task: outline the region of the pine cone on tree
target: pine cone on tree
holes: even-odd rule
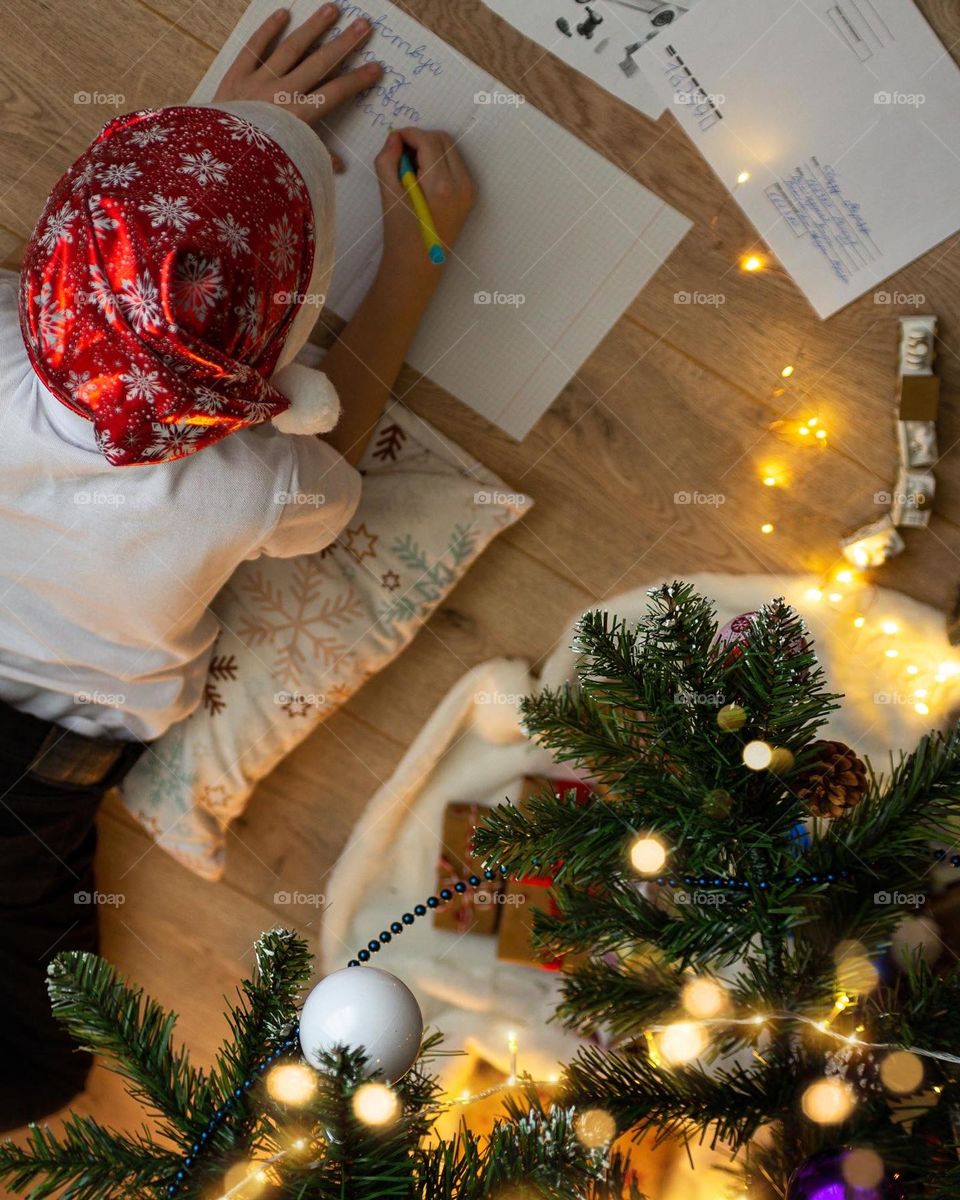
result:
[[[847,745],[839,741],[817,740],[809,748],[818,753],[818,759],[814,766],[805,771],[796,784],[796,794],[813,816],[835,818],[854,808],[865,795],[867,787],[867,770],[865,764]]]
[[[827,1053],[825,1057],[824,1072],[827,1077],[834,1077],[847,1084],[856,1092],[862,1095],[881,1095],[884,1091],[878,1062],[868,1048],[857,1045],[849,1045]]]

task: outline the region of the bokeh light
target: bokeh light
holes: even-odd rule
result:
[[[614,1140],[617,1132],[616,1121],[610,1113],[600,1108],[591,1108],[580,1113],[575,1117],[574,1132],[579,1142],[588,1149],[604,1148]]]
[[[844,1121],[854,1107],[854,1098],[851,1088],[840,1080],[832,1078],[823,1078],[809,1085],[804,1092],[801,1101],[802,1111],[807,1118],[818,1124],[838,1124]]]
[[[268,1093],[272,1099],[280,1103],[293,1106],[305,1104],[312,1096],[316,1088],[316,1075],[311,1068],[303,1064],[288,1063],[273,1068],[266,1077],[266,1085]]]
[[[679,1064],[688,1062],[700,1055],[706,1044],[706,1035],[700,1027],[692,1023],[678,1022],[666,1028],[661,1034],[659,1040],[659,1050],[664,1060],[670,1063]]]
[[[920,1058],[914,1053],[904,1050],[896,1050],[885,1056],[880,1065],[880,1078],[885,1088],[898,1095],[906,1095],[918,1090],[924,1079],[924,1067]]]
[[[773,748],[765,742],[757,740],[747,743],[744,747],[742,753],[743,762],[750,770],[763,770],[770,766],[773,756]]]
[[[389,1124],[396,1119],[400,1111],[399,1100],[391,1088],[380,1082],[370,1082],[360,1086],[354,1094],[353,1101],[353,1110],[357,1119],[368,1125],[377,1126]]]
[[[882,1158],[873,1150],[867,1147],[859,1147],[851,1150],[842,1157],[841,1172],[845,1182],[854,1189],[867,1190],[876,1188],[884,1180],[885,1168]]]
[[[648,836],[641,836],[631,844],[629,855],[632,866],[640,874],[651,875],[655,874],[661,870],[666,862],[667,852],[663,845],[655,838]]]
[[[699,1019],[707,1019],[717,1016],[726,1006],[727,997],[724,989],[711,979],[705,978],[693,978],[684,986],[681,998],[684,1008],[690,1016]]]

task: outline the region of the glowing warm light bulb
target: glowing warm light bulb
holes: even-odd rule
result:
[[[869,556],[866,550],[862,547],[853,547],[850,552],[856,564],[862,568],[869,566]]]
[[[853,622],[854,628],[862,628],[865,623],[865,619],[862,615],[856,617]]]
[[[806,598],[814,602],[819,602],[823,596],[823,592],[817,588],[810,588],[806,593]]]
[[[919,1057],[911,1052],[903,1050],[895,1050],[884,1057],[880,1065],[880,1079],[886,1089],[900,1095],[912,1093],[917,1090],[923,1081],[924,1075],[924,1066]]]
[[[815,437],[819,440],[825,440],[827,437],[827,431],[824,429],[818,429],[815,434]]]
[[[684,985],[681,997],[684,1008],[693,1017],[700,1019],[708,1019],[716,1016],[726,1007],[726,993],[716,982],[707,978],[694,978]]]
[[[577,1115],[574,1120],[574,1133],[580,1143],[588,1149],[599,1149],[608,1145],[615,1139],[617,1130],[615,1118],[603,1109],[595,1108],[585,1110]]]
[[[355,1116],[365,1124],[373,1126],[385,1125],[395,1120],[399,1114],[400,1106],[397,1096],[385,1083],[371,1082],[360,1085],[354,1094],[352,1105]]]
[[[820,420],[816,417],[813,417],[809,419],[808,418],[807,423],[808,427],[813,428],[817,426]]]
[[[666,861],[667,853],[663,845],[655,838],[647,836],[642,836],[633,843],[629,853],[631,864],[638,873],[649,875],[655,874],[662,869]]]
[[[917,702],[914,706],[915,711],[920,715],[928,715],[930,711],[929,706],[925,703],[921,702]]]
[[[744,763],[750,770],[763,770],[770,766],[773,756],[773,748],[765,742],[757,740],[748,743],[743,747],[742,758]]]
[[[849,569],[842,569],[837,572],[835,577],[838,583],[849,584],[854,581],[854,573]]]
[[[668,1026],[661,1035],[659,1041],[660,1052],[667,1062],[675,1064],[689,1062],[700,1054],[706,1043],[705,1032],[695,1024],[680,1022]]]
[[[889,649],[885,651],[885,656],[892,659],[899,657],[899,651],[895,649]]]
[[[809,428],[804,425],[799,426],[797,431],[800,436],[809,436],[810,432]]]
[[[953,662],[943,662],[939,668],[939,672],[945,679],[955,677],[960,671],[960,664]]]
[[[766,264],[765,258],[758,254],[748,254],[741,257],[740,262],[740,266],[742,270],[748,273],[756,273],[762,271]]]
[[[774,525],[768,522],[761,525],[761,532],[764,534],[772,534],[774,531]]]
[[[881,622],[881,629],[883,633],[889,636],[896,635],[899,631],[899,627],[896,621],[888,619]]]
[[[301,1105],[306,1103],[314,1093],[317,1082],[315,1072],[305,1064],[287,1063],[273,1068],[266,1077],[266,1085],[268,1093],[275,1101],[287,1105]]]
[[[840,602],[843,598],[842,593],[836,592],[831,592],[828,597],[831,602],[836,603]]]
[[[781,373],[781,377],[785,378],[789,378],[793,375],[795,371],[795,367],[791,365],[787,365],[782,369]]]
[[[906,667],[906,673],[912,676],[918,675],[919,669],[915,664],[911,664]]]
[[[922,699],[927,697],[928,693],[927,688],[918,688],[914,690],[914,694],[917,698]]]
[[[804,1092],[801,1101],[802,1112],[812,1121],[819,1124],[838,1124],[844,1121],[854,1107],[854,1098],[849,1086],[834,1078],[824,1078],[811,1084]]]
[[[776,475],[772,474],[768,474],[763,477],[763,486],[772,487],[776,486],[778,481]]]

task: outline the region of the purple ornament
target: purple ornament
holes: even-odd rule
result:
[[[901,1183],[884,1169],[881,1178],[871,1185],[857,1186],[857,1179],[871,1174],[868,1169],[865,1173],[861,1165],[848,1162],[850,1156],[856,1153],[852,1147],[841,1147],[816,1154],[804,1162],[794,1171],[789,1180],[785,1200],[906,1200],[906,1194]],[[844,1170],[846,1160],[848,1169]]]

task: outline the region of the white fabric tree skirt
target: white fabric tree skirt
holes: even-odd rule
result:
[[[326,971],[345,965],[359,948],[435,889],[443,811],[452,800],[492,805],[517,797],[523,775],[570,776],[570,769],[554,764],[549,754],[525,738],[516,722],[519,698],[543,685],[554,686],[573,676],[572,622],[536,680],[522,660],[494,659],[472,670],[451,689],[415,740],[390,780],[376,793],[356,827],[330,881],[331,906],[325,918],[320,959]],[[943,726],[960,693],[960,658],[947,643],[942,613],[896,593],[878,588],[838,588],[850,596],[838,601],[810,599],[815,577],[694,575],[684,577],[715,602],[720,623],[781,595],[805,617],[831,689],[846,694],[844,710],[834,714],[825,734],[845,741],[885,771],[890,751],[909,750],[932,725]],[[576,1050],[576,1041],[549,1019],[557,999],[557,974],[498,962],[495,938],[439,931],[424,917],[377,956],[376,964],[399,975],[417,994],[427,1022],[445,1031],[447,1049],[467,1049],[508,1070],[507,1032],[517,1032],[520,1070],[545,1078]],[[647,610],[645,587],[604,602],[604,609],[635,620]],[[914,688],[928,686],[929,716],[915,712]],[[932,677],[946,665],[946,679],[938,684]],[[898,625],[897,634],[884,633],[884,622]],[[853,626],[858,614],[866,618],[861,628]],[[685,1195],[696,1200],[689,1181]]]

